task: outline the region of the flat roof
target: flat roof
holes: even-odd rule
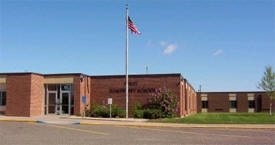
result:
[[[72,75],[81,75],[90,76],[82,73],[62,73],[48,74],[44,74],[33,72],[7,72],[5,73],[0,73],[0,75],[18,75],[33,74],[45,76],[57,76]]]
[[[0,73],[0,75],[20,75],[31,74],[42,75],[44,74],[33,72],[8,72],[4,73]]]
[[[267,91],[223,91],[225,92],[221,91],[216,91],[218,92],[196,92],[201,94],[206,93],[206,94],[209,93],[264,93]]]
[[[153,77],[168,76],[181,76],[181,73],[170,73],[166,74],[128,74],[128,76],[135,77]],[[112,77],[119,78],[127,76],[125,75],[93,75],[95,76],[91,76],[89,77],[96,78],[108,78]]]

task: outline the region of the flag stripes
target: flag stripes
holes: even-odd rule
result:
[[[131,31],[131,32],[139,35],[142,33],[139,31],[138,30],[128,15],[128,27]]]

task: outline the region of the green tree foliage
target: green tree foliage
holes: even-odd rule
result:
[[[275,71],[274,73],[271,66],[267,66],[265,72],[264,71],[264,76],[262,77],[261,82],[260,82],[258,87],[261,89],[265,90],[267,93],[270,99],[270,115],[272,115],[272,100],[274,100],[275,98]]]

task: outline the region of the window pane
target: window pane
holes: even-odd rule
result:
[[[250,100],[249,103],[249,108],[255,108],[255,101],[254,100]]]
[[[55,84],[48,84],[47,86],[49,91],[56,91],[57,89],[57,85]]]
[[[208,101],[202,101],[202,108],[208,108]]]
[[[237,108],[237,101],[230,101],[230,108]]]
[[[1,91],[0,96],[1,102],[0,100],[0,105],[4,105],[5,107],[6,103],[6,92],[2,92]]]
[[[62,84],[61,87],[62,90],[66,90],[70,91],[71,89],[71,84]]]

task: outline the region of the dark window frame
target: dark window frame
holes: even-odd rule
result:
[[[208,101],[202,101],[202,107],[201,105],[202,109],[208,109]]]
[[[0,91],[0,106],[6,106],[6,91]]]
[[[249,100],[248,103],[248,108],[253,108],[254,110],[255,106],[255,100]]]
[[[231,100],[230,103],[230,108],[234,109],[238,107],[238,106],[237,103],[238,105],[237,100],[233,100],[235,101]]]

